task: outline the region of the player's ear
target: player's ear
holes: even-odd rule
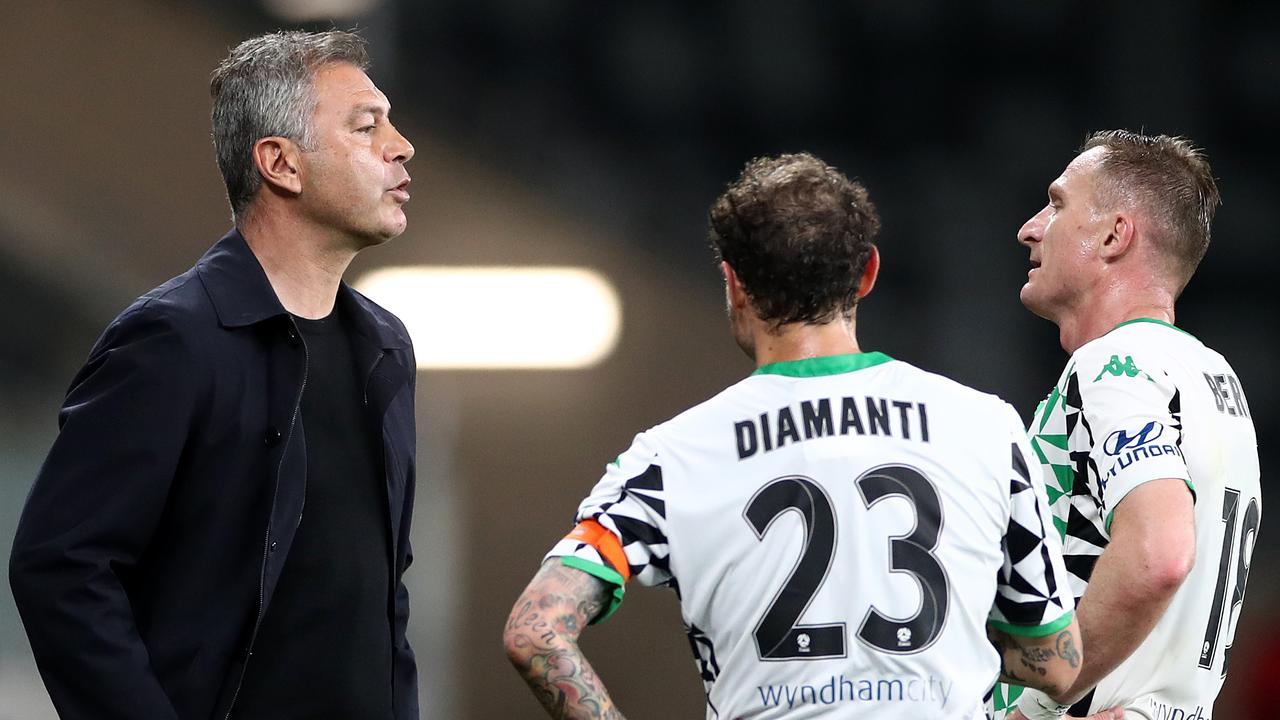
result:
[[[872,244],[870,254],[864,267],[859,283],[859,287],[857,293],[857,298],[861,299],[869,294],[873,288],[878,277],[878,273],[880,268],[880,259],[878,248]]]
[[[1133,215],[1128,212],[1114,213],[1108,226],[1104,228],[1107,233],[1099,247],[1099,253],[1104,261],[1114,261],[1127,253],[1132,245],[1136,231]]]
[[[273,190],[293,195],[301,194],[300,147],[288,138],[273,136],[258,139],[253,145],[252,152],[254,163],[264,183]]]
[[[723,260],[720,264],[725,281],[726,301],[729,307],[739,309],[746,307],[749,303],[749,296],[733,268]]]

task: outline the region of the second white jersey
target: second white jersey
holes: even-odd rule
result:
[[[598,524],[622,546],[621,571],[645,584],[674,587],[707,694],[707,718],[984,718],[983,699],[998,675],[999,657],[985,636],[988,622],[1009,632],[1038,636],[1060,631],[1072,618],[1073,603],[1041,480],[1019,418],[1005,402],[875,352],[772,364],[704,403],[636,437],[633,446],[614,462],[578,510],[577,521]],[[548,555],[603,577],[617,577],[597,547],[571,534]]]
[[[1115,508],[1131,490],[1152,479],[1184,479],[1195,496],[1196,563],[1162,617],[1143,644],[1084,699],[1091,712],[1118,705],[1131,709],[1131,717],[1211,719],[1213,703],[1228,670],[1231,645],[1248,578],[1250,559],[1262,511],[1256,435],[1242,385],[1227,360],[1192,336],[1155,319],[1127,322],[1076,350],[1051,394],[1038,409],[1030,431],[1033,448],[1042,466],[1075,597],[1083,596],[1096,561],[1110,542],[1110,527]],[[998,717],[1019,691],[998,687],[994,699]]]

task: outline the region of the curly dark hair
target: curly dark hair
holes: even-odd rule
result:
[[[799,322],[819,325],[850,314],[856,303],[860,280],[881,224],[865,188],[809,153],[803,153],[753,159],[710,209],[710,240],[718,259],[727,263],[738,275],[760,318],[776,327]]]

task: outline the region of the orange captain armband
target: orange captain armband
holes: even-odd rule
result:
[[[594,618],[590,620],[590,624],[596,624],[609,618],[621,604],[625,591],[625,584],[631,577],[630,567],[619,539],[594,519],[581,521],[564,539],[589,545],[597,551],[607,564],[603,565],[575,556],[561,556],[561,562],[565,565],[590,574],[614,586],[612,596],[604,609]]]
[[[593,518],[580,522],[565,538],[587,544],[596,549],[604,560],[621,576],[624,583],[629,580],[631,576],[630,567],[619,539]]]

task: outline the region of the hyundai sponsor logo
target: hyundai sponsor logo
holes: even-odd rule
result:
[[[1160,422],[1150,421],[1138,431],[1132,434],[1125,429],[1117,430],[1109,435],[1104,444],[1104,450],[1108,455],[1116,456],[1127,450],[1131,450],[1145,445],[1159,438],[1163,433],[1164,427]]]

